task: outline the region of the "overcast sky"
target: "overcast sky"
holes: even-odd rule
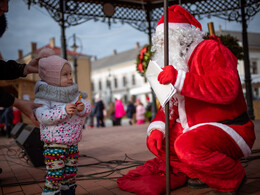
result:
[[[39,6],[31,6],[29,11],[25,2],[21,0],[9,0],[9,12],[6,14],[8,23],[8,28],[4,35],[0,39],[0,52],[5,60],[13,59],[17,59],[19,49],[23,50],[24,55],[30,52],[30,46],[31,42],[37,42],[37,49],[49,43],[50,38],[54,37],[56,46],[60,47],[60,27],[51,17],[44,8],[40,8]],[[95,56],[99,58],[105,57],[113,54],[113,50],[116,49],[118,53],[136,47],[136,42],[139,42],[141,46],[148,43],[148,35],[137,30],[127,24],[112,24],[110,30],[107,23],[89,21],[80,25],[66,28],[67,45],[69,48],[72,44],[72,35],[75,33],[78,38],[78,45],[82,46],[77,51],[88,55]],[[200,20],[203,30],[207,32],[207,22],[214,22],[215,29],[217,32],[220,24],[223,30],[230,30],[241,31],[242,29],[241,24],[236,22],[227,22],[227,21],[215,18],[206,19]],[[260,13],[258,13],[248,25],[248,31],[253,32],[260,33]]]

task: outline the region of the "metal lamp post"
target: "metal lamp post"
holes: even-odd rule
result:
[[[78,66],[77,62],[77,58],[76,54],[74,54],[73,58],[74,72],[75,78],[75,82],[76,84],[78,79],[77,78],[77,66]],[[73,34],[73,45],[70,47],[72,48],[75,53],[78,47],[76,44],[76,36],[77,35]]]

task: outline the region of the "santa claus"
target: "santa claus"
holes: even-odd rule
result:
[[[170,162],[172,173],[174,177],[171,181],[171,187],[175,188],[182,185],[187,181],[190,186],[195,188],[208,187],[220,192],[234,193],[245,180],[245,171],[240,161],[240,157],[247,157],[250,153],[255,139],[254,126],[247,114],[247,108],[243,94],[237,69],[237,60],[230,50],[220,43],[222,42],[216,37],[206,40],[203,39],[204,34],[201,28],[201,24],[189,13],[179,5],[175,5],[168,8],[169,18],[169,65],[165,67],[158,77],[158,81],[162,84],[170,83],[176,88],[177,92],[171,99],[169,104],[170,110],[169,114],[170,120]],[[162,106],[148,128],[147,146],[151,152],[157,156],[156,160],[149,161],[149,166],[147,166],[148,161],[142,166],[124,176],[118,182],[120,188],[143,195],[142,190],[125,187],[136,181],[149,185],[151,178],[144,181],[139,179],[140,177],[145,178],[144,169],[160,161],[165,161],[165,112]],[[159,65],[163,66],[164,38],[164,16],[159,21],[153,39],[153,45],[152,50],[155,52],[154,59]],[[156,185],[160,182],[154,182],[152,186]],[[163,192],[164,191],[158,191],[154,194]]]

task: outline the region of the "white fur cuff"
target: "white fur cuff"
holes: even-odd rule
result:
[[[186,76],[186,72],[182,70],[179,70],[177,76],[176,83],[175,81],[174,87],[178,90],[176,91],[181,92],[181,91],[183,87],[184,81]]]
[[[150,136],[151,132],[156,129],[157,130],[161,131],[163,134],[164,136],[165,134],[165,123],[161,121],[155,121],[151,123],[148,127],[147,131],[147,135]]]

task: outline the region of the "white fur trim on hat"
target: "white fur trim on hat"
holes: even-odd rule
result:
[[[169,29],[185,28],[191,28],[192,26],[190,24],[186,23],[169,23],[168,26]],[[164,23],[160,24],[156,27],[156,32],[163,32],[164,30]]]

